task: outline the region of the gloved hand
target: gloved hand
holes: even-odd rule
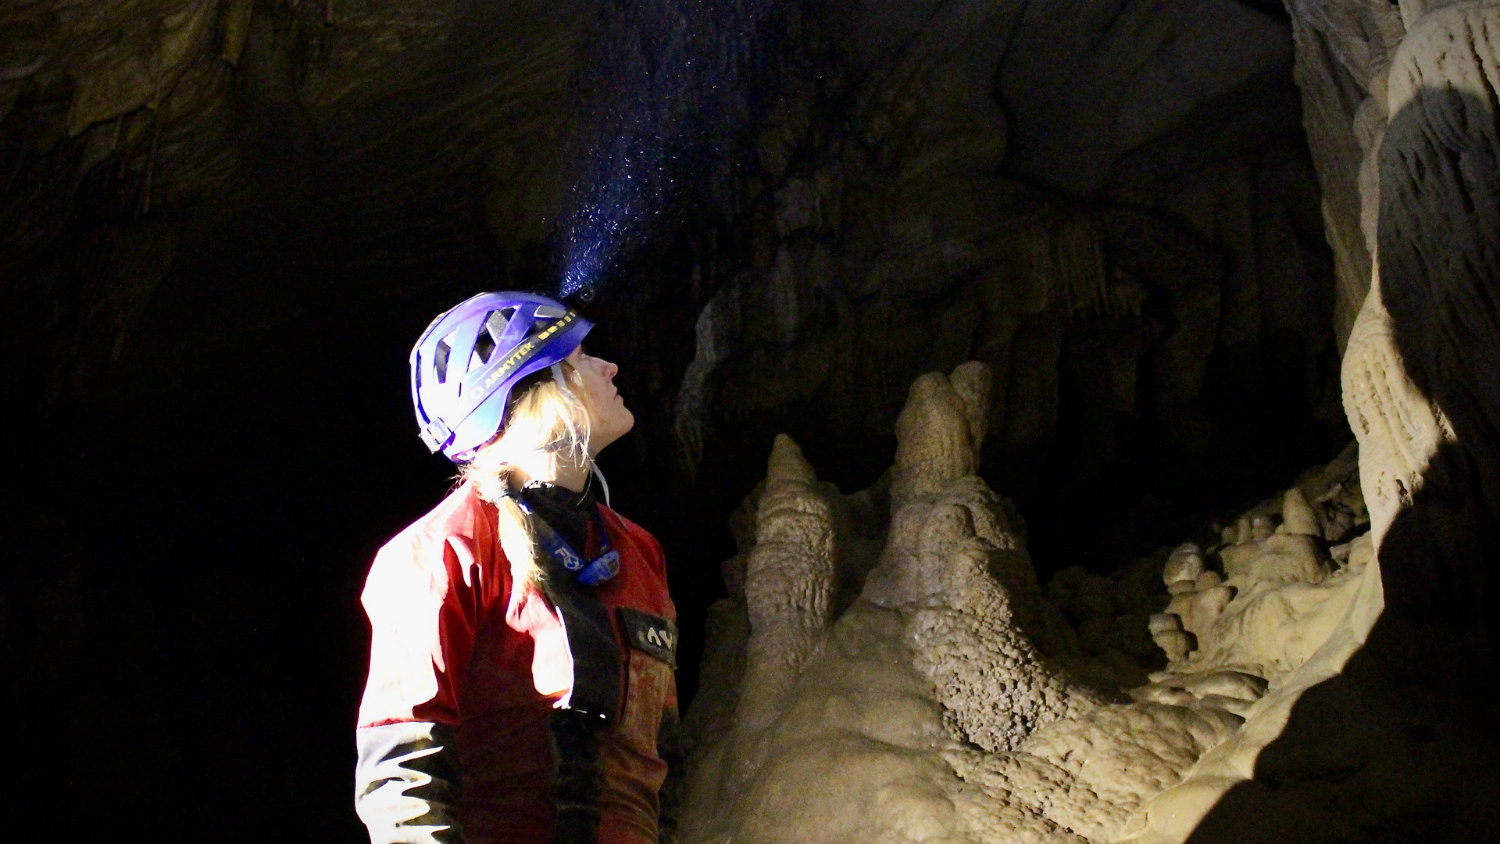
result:
[[[461,787],[453,731],[444,725],[427,722],[403,722],[356,729],[358,759],[356,764],[355,803],[356,813],[367,826],[372,844],[463,844],[464,840],[457,816]]]
[[[660,758],[668,763],[667,775],[658,793],[659,808],[658,829],[658,844],[675,844],[679,812],[685,786],[685,753],[682,745],[680,720],[676,704],[672,703],[664,708],[657,736],[657,752]]]

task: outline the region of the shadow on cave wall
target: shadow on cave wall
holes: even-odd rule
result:
[[[1455,439],[1440,452],[1383,546],[1390,607],[1419,624],[1451,624],[1458,635],[1445,647],[1471,663],[1464,673],[1480,668],[1483,681],[1494,685],[1500,617],[1493,612],[1495,556],[1500,527],[1500,103],[1490,89],[1486,98],[1454,89],[1423,88],[1391,119],[1380,154],[1379,283],[1396,347],[1415,388],[1442,410]]]
[[[1478,472],[1472,456],[1460,446],[1446,445],[1431,459],[1423,486],[1392,524],[1379,553],[1387,606],[1361,649],[1352,656],[1341,674],[1311,688],[1299,698],[1281,735],[1258,754],[1253,777],[1228,790],[1188,839],[1191,844],[1258,844],[1262,842],[1405,842],[1417,844],[1500,840],[1500,775],[1493,762],[1500,754],[1493,702],[1498,688],[1491,616],[1475,614],[1486,594],[1482,585],[1500,534],[1475,492]]]
[[[1441,842],[1500,840],[1500,775],[1493,761],[1500,756],[1493,706],[1500,688],[1493,570],[1500,541],[1500,376],[1500,123],[1498,103],[1456,90],[1424,88],[1391,119],[1380,152],[1379,282],[1396,344],[1414,385],[1446,414],[1456,438],[1440,447],[1382,541],[1379,556],[1387,605],[1364,647],[1351,658],[1342,674],[1309,690],[1300,698],[1282,735],[1259,755],[1253,779],[1233,787],[1197,828],[1192,842],[1326,841]]]

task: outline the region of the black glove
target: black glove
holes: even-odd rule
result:
[[[368,828],[372,844],[463,844],[464,839],[457,817],[460,792],[457,753],[451,728],[430,722],[404,722],[356,729],[357,750],[355,811]]]
[[[582,710],[560,709],[549,713],[547,725],[554,767],[550,796],[556,809],[556,826],[554,841],[558,844],[593,844],[597,842],[600,817],[598,802],[605,781],[599,764],[598,735],[604,724],[596,715]]]
[[[680,721],[676,705],[671,703],[663,711],[657,739],[657,752],[659,757],[668,763],[667,775],[658,793],[659,808],[658,835],[659,844],[675,844],[679,811],[685,787],[685,754],[682,746]]]

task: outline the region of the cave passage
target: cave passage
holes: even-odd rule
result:
[[[682,633],[676,681],[692,713],[712,605],[742,589],[747,539],[778,433],[841,495],[891,488],[900,419],[920,378],[978,361],[990,379],[971,437],[977,478],[1015,507],[1009,526],[1046,594],[1150,569],[1151,600],[1170,600],[1159,573],[1173,546],[1194,541],[1212,560],[1245,515],[1358,445],[1371,521],[1393,526],[1383,575],[1401,594],[1343,680],[1303,699],[1251,784],[1232,792],[1194,840],[1230,840],[1247,818],[1285,810],[1277,830],[1331,829],[1350,840],[1454,840],[1481,823],[1486,779],[1422,778],[1397,818],[1339,827],[1309,793],[1374,807],[1407,780],[1356,776],[1494,742],[1468,718],[1494,675],[1486,542],[1495,532],[1494,292],[1496,267],[1495,6],[1474,0],[1450,4],[1232,0],[547,1],[247,0],[38,0],[0,7],[0,378],[11,425],[0,449],[13,504],[1,510],[0,654],[25,777],[14,786],[22,827],[67,840],[144,835],[155,840],[366,840],[352,809],[353,722],[366,671],[369,629],[357,598],[375,550],[454,487],[454,469],[415,437],[407,365],[409,347],[434,315],[483,289],[539,290],[570,297],[596,324],[589,351],[614,362],[636,429],[602,456],[616,508],[663,541]],[[1391,755],[1324,752],[1313,739],[1327,720],[1367,699],[1378,716],[1329,734],[1341,746],[1399,736]],[[1412,629],[1447,653],[1430,684],[1389,668],[1420,657],[1397,645]],[[1408,404],[1381,417],[1348,387],[1356,364]],[[1419,467],[1368,445],[1389,428],[1401,442],[1439,443]],[[1140,624],[1128,639],[1165,665]],[[1436,419],[1415,434],[1382,419]]]

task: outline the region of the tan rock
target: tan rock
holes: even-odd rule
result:
[[[1213,625],[1235,594],[1235,588],[1225,585],[1218,585],[1193,593],[1185,620],[1187,629],[1192,632],[1205,631]]]
[[[1342,574],[1317,585],[1295,583],[1238,598],[1216,624],[1211,639],[1192,661],[1197,669],[1178,672],[1184,685],[1195,684],[1206,693],[1200,705],[1245,719],[1242,727],[1220,744],[1208,751],[1179,783],[1151,797],[1121,827],[1117,841],[1138,844],[1177,844],[1189,840],[1198,824],[1231,787],[1253,776],[1258,754],[1279,735],[1303,691],[1339,673],[1350,656],[1362,646],[1384,606],[1378,566],[1365,566],[1357,573]],[[1253,679],[1242,680],[1253,688],[1239,688],[1240,681],[1226,681],[1225,668],[1252,677],[1278,677],[1255,702],[1237,697],[1260,685]],[[1239,671],[1228,666],[1259,664],[1267,674]]]
[[[1185,678],[1185,689],[1199,697],[1215,695],[1247,701],[1259,700],[1265,694],[1268,684],[1264,678],[1238,671],[1222,670]]]
[[[753,545],[746,550],[747,639],[738,703],[727,735],[697,724],[690,794],[682,831],[687,841],[716,839],[730,829],[747,840],[775,840],[850,823],[883,835],[953,836],[962,828],[992,830],[993,840],[1076,840],[1027,805],[1011,804],[964,785],[934,752],[957,735],[983,746],[1014,747],[1047,723],[1080,714],[1100,704],[1039,651],[1022,629],[1044,627],[1041,592],[1010,524],[1009,510],[971,474],[952,479],[943,487],[908,499],[892,521],[882,569],[914,569],[920,573],[873,576],[867,590],[899,603],[899,610],[860,599],[834,621],[827,610],[831,567],[827,561],[841,523],[827,517],[827,496],[791,441],[778,438],[755,516]],[[818,788],[836,775],[841,784],[833,800],[807,801],[789,782]],[[717,677],[733,671],[734,647],[714,644]],[[917,440],[941,451],[954,441],[942,431],[923,430]],[[970,427],[973,416],[928,413],[942,425]],[[907,444],[902,453],[908,465],[927,466],[924,450]],[[717,615],[720,631],[735,635],[733,604]],[[929,401],[933,394],[914,391],[914,402]]]
[[[1275,582],[1279,583],[1300,582],[1319,582],[1326,572],[1322,560],[1322,551],[1317,538],[1303,535],[1275,534],[1260,541],[1223,549],[1221,553],[1227,580],[1231,583]]]
[[[1151,633],[1183,629],[1180,617],[1170,613],[1159,613],[1151,616],[1148,621],[1148,628]]]
[[[1317,514],[1299,489],[1293,487],[1286,492],[1283,498],[1282,512],[1283,522],[1277,531],[1286,534],[1322,537],[1323,529]]]
[[[1377,285],[1368,298],[1355,325],[1343,363],[1344,407],[1360,446],[1360,484],[1371,521],[1371,536],[1377,548],[1400,508],[1409,505],[1429,460],[1442,443],[1455,440],[1452,430],[1443,412],[1417,390],[1407,375],[1393,337],[1391,324]]]
[[[1275,528],[1270,518],[1267,515],[1257,514],[1250,519],[1250,541],[1255,542],[1261,542],[1267,539],[1274,534]]]
[[[1297,0],[1289,6],[1295,48],[1295,77],[1302,96],[1303,120],[1322,189],[1323,213],[1326,236],[1334,254],[1336,287],[1334,322],[1336,337],[1343,348],[1370,287],[1374,242],[1367,239],[1362,224],[1376,198],[1361,188],[1361,168],[1375,153],[1372,135],[1379,131],[1373,126],[1362,135],[1355,131],[1356,116],[1366,98],[1382,104],[1385,99],[1385,71],[1405,29],[1400,12],[1392,4],[1376,0]]]
[[[1165,653],[1170,663],[1176,663],[1182,661],[1193,648],[1194,644],[1192,634],[1179,630],[1165,630],[1152,633],[1152,638]]]
[[[975,475],[960,473],[979,446],[967,396],[980,395],[939,374],[912,391],[898,445],[900,479],[885,544],[859,598],[841,612],[835,605],[839,550],[858,519],[836,514],[868,504],[869,496],[843,496],[821,483],[792,441],[778,437],[752,514],[739,519],[746,538],[744,601],[717,605],[704,676],[723,687],[704,690],[689,717],[694,746],[681,840],[690,844],[730,841],[849,841],[1100,842],[1160,832],[1170,826],[1170,811],[1204,812],[1231,778],[1205,780],[1197,771],[1231,747],[1239,770],[1254,770],[1242,757],[1274,730],[1295,696],[1283,692],[1326,643],[1348,633],[1349,612],[1367,610],[1371,565],[1347,566],[1326,575],[1315,536],[1285,533],[1255,537],[1270,504],[1244,514],[1244,543],[1221,548],[1229,580],[1204,565],[1201,548],[1182,545],[1167,563],[1175,593],[1164,613],[1152,602],[1131,616],[1167,654],[1171,666],[1115,700],[1075,679],[1074,669],[1085,665],[1057,612],[1038,587],[1013,511]],[[1106,643],[1121,607],[1134,607],[1115,582],[1079,569],[1055,589],[1092,643]],[[1155,564],[1143,560],[1137,578],[1154,603]]]
[[[769,461],[766,488],[757,509],[755,546],[747,556],[745,593],[750,629],[744,681],[737,711],[737,729],[752,733],[765,728],[782,712],[784,699],[819,642],[830,620],[831,597],[836,589],[833,522],[829,507],[813,488],[816,476],[793,441],[784,435],[777,436]]]
[[[1200,696],[1199,701],[1203,706],[1215,708],[1232,714],[1242,719],[1249,716],[1253,702],[1238,698],[1212,694]]]
[[[1113,841],[1130,815],[1152,795],[1180,781],[1202,755],[1232,736],[1242,721],[1239,717],[1196,703],[1169,705],[1148,702],[1097,708],[1078,718],[1062,721],[1041,730],[1024,744],[1020,753],[956,759],[953,753],[945,755],[963,777],[994,795],[1003,794],[1093,841]]]
[[[949,377],[939,373],[929,373],[918,378],[912,385],[905,408],[897,421],[897,450],[891,492],[894,513],[915,497],[936,493],[953,481],[974,474],[978,464],[977,446],[983,440],[984,420],[979,401],[988,395],[987,373],[971,368],[964,371],[959,380],[964,392],[957,390]]]
[[[1186,543],[1177,547],[1170,555],[1163,569],[1162,577],[1164,582],[1170,584],[1180,581],[1195,581],[1204,570],[1204,563],[1201,548],[1194,543]]]
[[[1152,684],[1130,690],[1129,694],[1132,699],[1144,703],[1154,703],[1177,706],[1189,706],[1197,702],[1197,697],[1182,687],[1159,684]]]
[[[1232,544],[1241,545],[1255,541],[1253,535],[1253,531],[1251,519],[1247,516],[1242,516],[1236,522],[1234,527],[1235,531]]]

